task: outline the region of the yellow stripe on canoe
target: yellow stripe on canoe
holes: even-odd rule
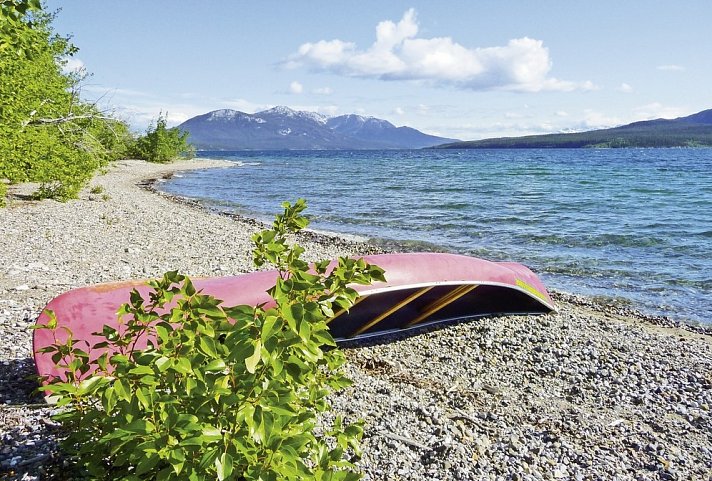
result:
[[[521,288],[538,298],[548,302],[547,296],[533,286],[522,280],[517,278],[515,281],[516,285]]]

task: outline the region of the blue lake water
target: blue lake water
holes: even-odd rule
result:
[[[513,260],[530,266],[549,287],[574,293],[618,299],[648,313],[712,325],[712,149],[642,149],[558,150],[360,151],[200,152],[201,157],[235,160],[237,168],[187,172],[161,185],[166,192],[198,199],[212,207],[270,220],[282,201],[306,197],[313,228],[383,239],[429,243],[453,251],[494,260]]]

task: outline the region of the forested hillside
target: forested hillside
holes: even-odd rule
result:
[[[614,128],[575,133],[568,133],[485,139],[484,140],[460,142],[445,144],[435,148],[461,149],[478,148],[600,148],[649,147],[689,147],[712,146],[712,109],[688,116],[675,119],[661,119],[637,122]]]

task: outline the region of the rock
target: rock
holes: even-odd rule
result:
[[[426,330],[417,335],[402,335],[345,349],[347,373],[355,385],[331,397],[334,411],[325,415],[328,420],[341,413],[346,420],[365,419],[364,458],[358,463],[367,480],[394,479],[484,480],[597,479],[707,479],[712,455],[710,406],[712,402],[712,331],[639,315],[629,309],[597,304],[581,296],[553,293],[560,312],[538,317],[500,316]],[[53,479],[50,474],[67,470],[56,446],[60,427],[49,419],[52,409],[34,407],[42,401],[33,396],[30,326],[48,300],[71,288],[97,283],[158,276],[174,268],[196,277],[251,271],[249,236],[264,224],[237,216],[214,214],[193,204],[135,187],[137,179],[175,167],[130,161],[117,165],[101,180],[111,198],[98,204],[80,200],[65,204],[44,202],[0,210],[0,237],[9,240],[0,252],[0,267],[13,274],[0,274],[0,435],[0,479]],[[376,252],[370,245],[312,233],[302,239],[306,261]],[[20,465],[41,455],[49,455],[41,463]],[[2,477],[14,461],[16,477]],[[401,441],[377,435],[379,430],[401,437]],[[177,243],[170,233],[181,232]]]

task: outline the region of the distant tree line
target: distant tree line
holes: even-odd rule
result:
[[[74,198],[96,170],[119,158],[134,157],[159,162],[166,162],[190,150],[185,135],[175,129],[166,129],[166,119],[162,114],[143,136],[134,136],[126,123],[102,111],[95,105],[80,99],[80,84],[86,74],[82,72],[65,72],[63,68],[78,49],[65,38],[55,33],[51,25],[54,15],[44,11],[39,0],[3,0],[0,4],[0,204],[4,203],[8,184],[27,182],[40,183],[35,197],[62,200]]]
[[[518,137],[495,138],[476,141],[458,142],[440,146],[436,148],[464,149],[473,148],[479,149],[490,148],[656,148],[679,147],[712,147],[712,125],[687,124],[674,121],[661,121],[638,125],[576,133],[549,134]]]

